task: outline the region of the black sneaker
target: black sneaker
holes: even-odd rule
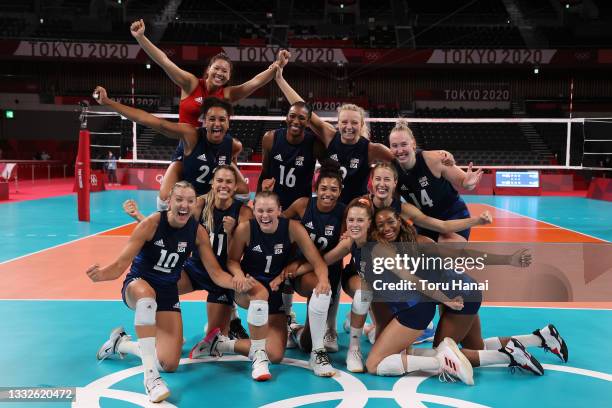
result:
[[[529,353],[526,350],[522,343],[516,339],[511,338],[507,345],[499,350],[501,352],[509,356],[510,360],[511,360],[509,365],[513,370],[515,366],[523,370],[529,371],[535,375],[540,376],[544,375],[544,370],[540,363]]]
[[[231,320],[230,325],[229,331],[228,336],[229,334],[230,339],[249,339],[249,336],[245,329],[242,325],[240,317],[235,319]]]

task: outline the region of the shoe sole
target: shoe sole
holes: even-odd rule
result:
[[[207,343],[210,343],[212,339],[214,339],[221,332],[220,328],[214,328],[210,333],[205,336],[203,341]],[[200,342],[198,342],[191,350],[189,354],[189,359],[194,359],[193,354],[197,346]],[[196,357],[196,359],[202,358],[200,357]]]
[[[169,391],[156,398],[155,400],[151,399],[149,400],[154,403],[158,403],[163,401],[169,397],[170,396],[170,392]]]
[[[447,347],[451,348],[456,355],[467,369],[471,383],[465,383],[468,385],[474,385],[473,374],[473,368],[471,364],[467,358],[461,352],[456,344],[451,338],[446,338],[442,341],[444,341]]]
[[[563,340],[555,326],[553,324],[549,324],[548,327],[551,334],[555,339],[559,342],[560,346],[559,354],[555,353],[563,362],[567,362],[569,357],[567,346],[564,340]],[[568,357],[564,359],[564,355]]]
[[[256,381],[261,382],[270,380],[272,377],[272,375],[268,373],[269,374],[264,374],[259,376],[255,378],[252,378]]]
[[[325,346],[325,350],[329,353],[335,353],[339,351],[339,348],[337,347],[334,348]]]
[[[363,373],[365,372],[365,368],[359,369],[349,369],[347,366],[347,370],[350,372],[357,373]]]

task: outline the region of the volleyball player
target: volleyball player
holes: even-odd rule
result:
[[[473,172],[471,162],[466,173],[456,166],[448,166],[443,164],[439,155],[434,153],[417,149],[416,142],[407,121],[399,119],[389,136],[389,147],[395,158],[394,164],[398,174],[398,192],[407,202],[411,202],[426,215],[443,220],[465,219],[471,217],[465,203],[456,190],[462,188],[472,191],[479,183],[483,173],[482,169]],[[441,233],[426,227],[419,229],[419,234],[427,236],[438,242],[461,241],[465,242],[469,239],[470,229],[466,227],[463,231]]]
[[[188,182],[178,182],[171,192],[169,210],[154,213],[139,223],[118,258],[108,266],[101,268],[96,264],[87,269],[86,274],[94,282],[118,279],[131,263],[131,268],[123,283],[122,296],[126,305],[135,311],[134,323],[139,342],[133,342],[121,327],[112,331],[110,337],[98,351],[97,358],[101,360],[117,353],[121,356],[126,352],[141,357],[144,368],[144,384],[146,392],[152,402],[159,402],[167,398],[170,393],[159,373],[159,368],[168,371],[175,371],[179,362],[182,344],[182,324],[177,284],[183,264],[191,252],[197,249],[205,266],[211,277],[219,286],[238,291],[250,289],[251,284],[249,280],[239,276],[233,278],[222,270],[213,254],[206,231],[191,217],[196,200],[195,189]]]
[[[335,290],[340,282],[341,268],[341,262],[336,262],[328,266],[328,275],[332,290],[331,299],[324,297],[325,303],[321,300],[322,294],[312,302],[314,290],[317,286],[319,280],[313,271],[293,278],[291,271],[295,270],[302,264],[308,262],[301,256],[296,261],[286,268],[284,272],[269,284],[274,291],[286,278],[291,279],[292,284],[300,295],[309,299],[306,323],[304,327],[298,326],[292,327],[291,336],[296,344],[304,351],[311,351],[311,365],[316,375],[331,376],[335,373],[326,351],[338,352],[337,333],[326,328],[326,322],[328,318],[328,312],[335,312],[337,308],[330,308],[330,302],[339,303],[339,293]],[[321,254],[324,254],[338,244],[342,231],[342,225],[345,206],[338,201],[342,188],[342,177],[337,162],[326,158],[321,164],[315,183],[316,197],[301,197],[282,213],[287,218],[299,219]]]
[[[283,67],[288,61],[285,51],[279,54],[278,63],[271,66],[246,82],[235,86],[227,86],[232,74],[233,65],[231,60],[223,53],[217,54],[211,58],[202,78],[198,78],[191,73],[181,69],[160,49],[153,44],[145,35],[145,25],[142,19],[132,23],[130,30],[132,35],[151,59],[165,71],[168,76],[181,90],[181,94],[179,106],[179,122],[188,123],[198,129],[201,125],[201,106],[206,98],[212,96],[226,100],[233,104],[249,96],[258,89],[271,81],[279,63]],[[182,164],[183,148],[180,142],[171,164],[168,168],[163,178],[158,199],[158,207],[163,206],[172,184],[180,179],[183,170]]]
[[[202,105],[202,112],[205,117],[204,127],[197,129],[188,124],[172,122],[155,116],[142,110],[121,104],[108,98],[106,90],[99,85],[94,91],[94,96],[99,104],[107,107],[116,112],[137,123],[155,130],[167,137],[181,140],[184,146],[183,169],[183,178],[193,184],[197,195],[205,194],[211,189],[210,182],[214,168],[223,164],[237,164],[237,157],[242,148],[242,144],[228,134],[230,117],[232,113],[232,107],[228,102],[212,97],[207,98]],[[237,187],[237,192],[246,194],[249,190],[244,178],[240,175]]]
[[[252,360],[252,378],[257,381],[264,381],[272,378],[268,366],[270,361],[277,363],[283,359],[287,336],[286,319],[282,310],[282,298],[278,291],[271,291],[269,283],[281,273],[290,260],[292,243],[296,243],[308,261],[313,265],[318,282],[310,302],[322,303],[315,308],[320,311],[329,303],[330,289],[327,267],[304,228],[299,222],[280,217],[281,211],[277,194],[267,191],[257,192],[254,201],[254,220],[242,223],[237,227],[228,251],[228,268],[235,277],[252,277],[258,282],[244,295],[238,295],[235,302],[248,309],[248,317],[250,340],[232,340],[219,336],[209,341],[204,340],[194,347],[192,354],[193,358],[227,352],[243,354]]]
[[[208,232],[215,257],[223,269],[226,270],[228,244],[231,240],[237,223],[252,219],[252,210],[240,201],[233,198],[236,189],[237,171],[236,166],[220,165],[213,170],[212,188],[206,195],[198,196],[193,215]],[[234,293],[215,284],[201,261],[196,250],[193,255],[186,261],[178,283],[179,295],[190,293],[196,290],[204,290],[208,291],[207,306],[207,322],[205,335],[210,333],[210,329],[219,328],[222,333],[233,338],[248,338],[248,335],[242,326],[240,318],[236,316],[232,316]],[[123,204],[124,208],[129,215],[138,220],[145,219],[132,199]]]

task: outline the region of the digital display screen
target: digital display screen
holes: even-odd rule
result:
[[[539,171],[496,171],[496,187],[516,187],[539,188]]]

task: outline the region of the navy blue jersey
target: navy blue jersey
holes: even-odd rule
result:
[[[210,233],[211,243],[214,253],[219,263],[223,269],[226,269],[227,258],[228,240],[227,234],[225,232],[223,226],[223,217],[228,216],[234,218],[237,226],[239,220],[239,216],[243,203],[237,200],[233,200],[232,205],[225,210],[214,208],[213,212],[214,224],[214,231]]]
[[[401,214],[401,210],[402,210],[401,206],[402,204],[401,200],[398,196],[394,195],[392,201],[392,203],[388,206],[391,207],[397,214]],[[374,209],[374,212],[383,207],[377,207],[374,202],[373,197],[373,195],[370,195],[370,200]]]
[[[341,232],[341,227],[345,209],[345,205],[339,202],[336,205],[330,212],[322,212],[317,207],[317,199],[314,197],[309,200],[303,216],[301,222],[305,228],[318,250],[323,254],[334,248],[338,244]]]
[[[250,240],[248,245],[245,249],[241,263],[242,270],[253,277],[258,281],[268,283],[280,274],[290,260],[291,250],[291,242],[289,234],[289,220],[284,218],[279,218],[279,224],[277,230],[272,234],[265,233],[260,229],[259,225],[255,219],[250,220]]]
[[[195,248],[198,223],[192,216],[182,228],[174,228],[169,225],[167,217],[167,211],[161,211],[160,221],[153,238],[146,242],[132,263],[128,277],[141,277],[155,284],[164,285],[178,282],[184,262]]]
[[[190,182],[195,188],[197,195],[206,194],[211,188],[211,183],[213,171],[218,165],[231,164],[232,156],[233,138],[227,133],[219,144],[215,144],[208,141],[205,128],[198,128],[198,142],[190,154],[183,157],[183,179]]]
[[[416,162],[414,167],[408,171],[403,170],[399,164],[394,160],[394,164],[398,172],[398,180],[397,189],[400,195],[408,202],[413,204],[425,214],[432,217],[438,218],[455,204],[456,202],[461,200],[459,195],[450,182],[442,177],[435,177],[431,172],[426,163],[421,150],[416,151]]]
[[[269,166],[266,170],[267,178],[274,177],[276,181],[273,190],[279,196],[281,207],[286,210],[296,199],[303,197],[311,197],[312,193],[312,183],[316,160],[314,156],[314,149],[315,137],[313,133],[307,130],[304,135],[304,140],[298,144],[292,144],[287,141],[287,128],[282,128],[274,131],[274,136],[273,145],[269,155]]]
[[[357,144],[345,144],[341,142],[341,137],[338,131],[327,147],[327,156],[340,164],[343,177],[343,189],[339,200],[346,205],[354,198],[359,197],[368,193],[367,184],[368,186],[370,167],[369,169],[368,154],[369,140],[363,137],[359,137]]]

